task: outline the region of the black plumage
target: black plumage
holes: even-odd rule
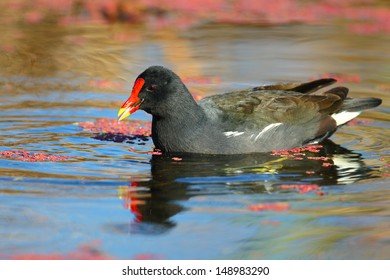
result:
[[[152,136],[156,148],[166,152],[177,152],[219,154],[235,154],[259,152],[268,152],[272,150],[287,149],[318,142],[327,138],[341,125],[356,117],[360,111],[378,106],[382,101],[377,98],[351,99],[347,97],[348,89],[344,87],[335,87],[327,91],[319,92],[318,90],[335,83],[336,79],[321,79],[301,84],[291,83],[268,85],[206,97],[197,103],[179,77],[169,69],[159,66],[151,66],[138,76],[132,93],[129,99],[121,108],[118,119],[122,119],[139,108],[153,115]]]

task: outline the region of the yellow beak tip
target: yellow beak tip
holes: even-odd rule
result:
[[[119,122],[124,119],[128,117],[130,115],[130,111],[129,113],[130,109],[128,108],[121,108],[118,112],[118,122]]]

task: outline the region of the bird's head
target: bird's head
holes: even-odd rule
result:
[[[130,96],[122,106],[118,113],[118,121],[121,121],[139,109],[143,110],[155,116],[159,115],[163,112],[169,112],[176,103],[178,98],[184,98],[179,95],[183,95],[183,89],[188,92],[184,85],[176,74],[170,70],[161,66],[152,66],[148,68],[136,78],[132,91]]]

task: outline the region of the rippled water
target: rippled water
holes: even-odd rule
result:
[[[0,258],[17,258],[24,255],[49,257],[58,254],[65,257],[85,246],[110,258],[217,259],[297,259],[390,258],[389,119],[390,60],[388,34],[366,35],[349,33],[343,26],[291,25],[272,27],[203,26],[185,31],[154,31],[132,26],[58,26],[43,23],[27,26],[1,26],[0,30],[4,37],[3,48],[0,58],[0,141],[2,151],[21,150],[73,157],[67,161],[53,162],[25,162],[0,156]],[[327,156],[334,165],[324,166],[322,161],[308,159],[294,160],[272,155],[212,156],[185,157],[180,161],[161,156],[151,156],[153,145],[150,139],[138,140],[134,143],[103,141],[105,134],[97,134],[80,128],[79,122],[116,117],[117,109],[128,96],[135,77],[146,67],[155,64],[166,65],[181,75],[194,95],[201,96],[278,81],[303,81],[332,74],[345,80],[340,83],[349,87],[353,97],[380,97],[384,101],[381,107],[362,114],[358,124],[342,127],[316,156]],[[304,193],[281,187],[288,184],[318,186],[316,191]],[[150,116],[138,111],[132,119],[150,121]],[[262,211],[265,204],[274,208]]]

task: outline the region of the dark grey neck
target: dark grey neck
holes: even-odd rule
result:
[[[173,109],[162,116],[153,116],[152,127],[152,137],[156,148],[166,152],[180,152],[195,149],[194,142],[199,138],[199,134],[203,131],[204,126],[206,122],[206,116],[202,108],[193,100],[184,103],[182,107]]]

